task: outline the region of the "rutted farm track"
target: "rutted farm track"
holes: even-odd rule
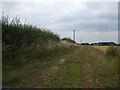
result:
[[[78,49],[74,50],[74,51],[64,57],[57,60],[54,60],[49,63],[52,63],[48,66],[47,66],[41,70],[36,70],[36,72],[34,73],[28,74],[31,75],[31,76],[27,78],[21,78],[24,79],[24,80],[15,85],[18,87],[33,88],[101,88],[118,87],[118,82],[117,67],[114,65],[117,65],[117,59],[116,62],[111,59],[115,59],[113,58],[109,58],[105,56],[105,54],[98,50],[94,48],[90,47],[78,47]],[[39,65],[39,63],[36,64]],[[28,68],[27,66],[26,68]]]

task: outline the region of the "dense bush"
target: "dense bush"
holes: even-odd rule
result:
[[[109,46],[106,51],[106,54],[112,56],[118,56],[118,52],[119,52],[118,48],[113,46]]]
[[[2,52],[3,66],[7,65],[11,65],[15,66],[16,65],[20,65],[23,61],[27,62],[27,59],[33,57],[37,55],[38,56],[42,56],[44,52],[45,53],[47,52],[46,50],[55,48],[58,44],[60,41],[59,35],[55,34],[52,32],[48,30],[27,24],[23,24],[21,23],[19,18],[17,17],[13,18],[13,19],[11,22],[8,16],[4,15],[2,15],[2,21],[1,19],[2,29]]]
[[[20,19],[16,17],[12,19],[14,20],[10,21],[9,20],[8,16],[4,16],[6,15],[2,16],[2,41],[3,45],[7,46],[7,48],[12,49],[12,50],[17,49],[23,46],[26,47],[31,46],[31,45],[35,47],[39,47],[44,48],[48,47],[50,44],[55,44],[59,42],[60,40],[59,36],[48,30],[42,28],[38,28],[38,27],[26,24],[22,24],[20,23]],[[54,45],[50,45],[52,46],[54,46]]]
[[[75,41],[69,38],[64,38],[60,40],[64,41],[65,40],[72,43],[77,43]]]

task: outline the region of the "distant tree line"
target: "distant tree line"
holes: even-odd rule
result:
[[[92,45],[105,46],[120,46],[120,44],[117,44],[113,42],[100,42],[96,43],[90,43],[92,44],[86,43],[81,43],[81,45]]]

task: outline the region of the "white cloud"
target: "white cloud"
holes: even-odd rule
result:
[[[76,37],[77,41],[83,40],[81,41],[85,42],[89,42],[92,43],[93,42],[106,41],[113,41],[117,43],[118,43],[118,31],[114,31],[104,32],[96,31],[98,32],[91,32],[87,31],[89,32],[80,31],[76,31]]]
[[[34,2],[11,2],[3,3],[3,8],[2,8],[5,13],[9,13],[10,18],[11,17],[15,17],[18,13],[18,15],[21,19],[23,23],[27,17],[27,22],[31,23],[33,25],[41,26],[49,29],[59,34],[60,34],[61,37],[71,37],[72,39],[72,33],[71,33],[73,29],[77,29],[79,33],[77,35],[76,39],[79,43],[79,38],[86,39],[85,41],[88,42],[92,42],[94,39],[95,41],[102,40],[111,40],[116,41],[117,37],[116,35],[117,27],[117,20],[118,8],[117,3],[109,3],[111,2],[102,3],[94,2],[90,3],[80,2],[79,0],[63,1],[59,1],[53,0],[50,2],[47,0],[48,1]],[[91,37],[89,36],[93,36],[93,38]]]

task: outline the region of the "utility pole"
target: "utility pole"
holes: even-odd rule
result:
[[[75,31],[77,30],[73,30],[73,39],[75,42]]]

